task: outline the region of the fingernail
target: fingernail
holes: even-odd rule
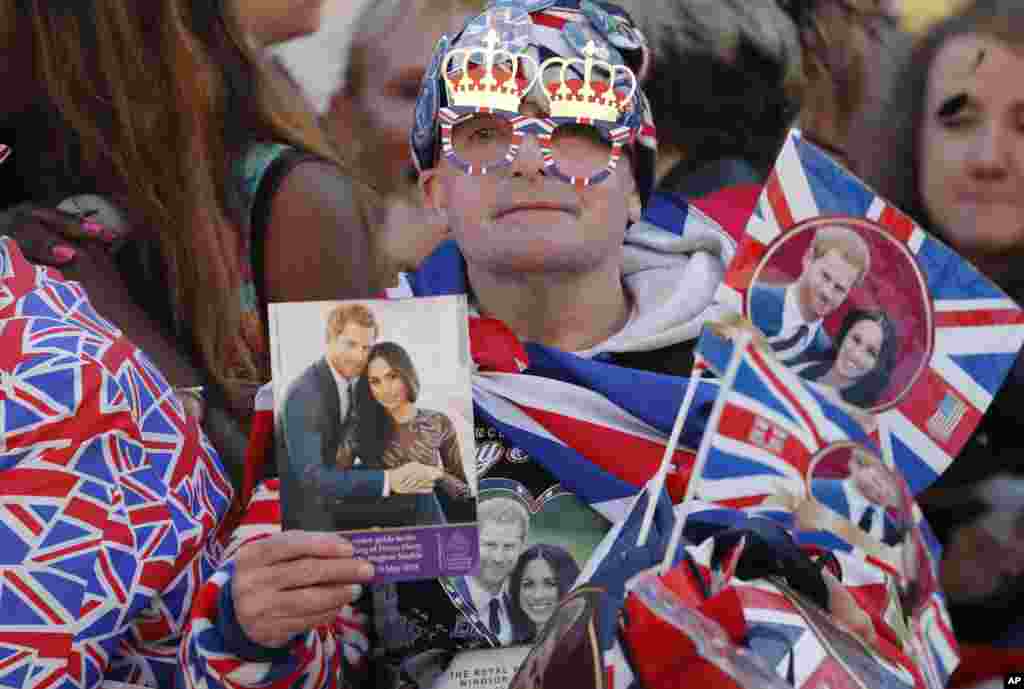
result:
[[[61,263],[66,263],[74,259],[78,252],[72,247],[65,245],[57,245],[51,249],[51,254],[55,259]]]
[[[361,596],[363,592],[363,586],[358,584],[350,586],[351,595],[351,599],[354,601],[358,600]]]
[[[357,574],[362,578],[368,579],[373,577],[375,570],[372,564],[368,562],[363,562],[358,566]]]
[[[107,226],[93,221],[85,220],[81,225],[84,230],[100,238],[101,240],[109,242],[114,240],[116,236]]]

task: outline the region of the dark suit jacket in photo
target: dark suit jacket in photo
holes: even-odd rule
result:
[[[778,337],[782,329],[786,290],[790,285],[761,284],[752,285],[750,292],[750,319],[761,331],[768,338]],[[783,362],[789,365],[829,358],[833,352],[831,339],[820,324],[803,351],[791,355]]]
[[[354,429],[354,421],[341,425],[342,402],[336,380],[325,358],[321,358],[308,367],[288,388],[278,412],[275,434],[280,440],[285,460],[279,461],[285,527],[324,530],[339,528],[325,505],[341,503],[348,497],[379,497],[383,495],[385,478],[382,470],[341,470],[333,468],[337,452],[342,443],[349,442]],[[309,494],[311,487],[302,480],[315,462],[318,476],[316,497]]]
[[[851,513],[851,509],[847,486],[844,480],[834,479],[813,479],[812,484],[812,494],[821,503],[853,523],[858,525],[864,514],[866,507],[855,514]],[[859,502],[868,504],[875,508],[874,519],[883,519],[883,528],[881,541],[887,545],[894,546],[899,543],[903,535],[902,531],[885,507],[868,502],[863,498]]]
[[[475,613],[485,626],[489,626],[489,610],[481,611],[477,609],[469,587],[468,577],[454,577],[449,579],[468,609]],[[502,607],[504,608],[507,624],[511,625],[511,639],[509,643],[519,643],[527,639],[522,631],[518,630],[515,625],[511,598],[507,591],[503,591],[500,598]]]

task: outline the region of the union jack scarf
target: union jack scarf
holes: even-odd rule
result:
[[[623,250],[623,280],[636,308],[624,330],[582,356],[533,343],[521,343],[502,322],[487,318],[471,318],[470,330],[476,371],[473,378],[474,413],[552,473],[564,487],[615,523],[624,515],[628,500],[657,472],[688,378],[629,369],[607,362],[608,353],[649,351],[697,338],[704,323],[718,312],[711,299],[736,246],[736,238],[694,207],[676,206],[676,222],[666,229],[643,221],[629,228]],[[414,274],[404,276],[398,287],[388,292],[391,298],[469,293],[464,260],[454,241],[441,245]],[[676,499],[682,496],[692,458],[690,449],[678,449],[667,484]],[[680,447],[695,446],[703,430],[699,414],[694,414],[684,429]],[[710,382],[700,384],[693,408],[706,409],[718,386]]]

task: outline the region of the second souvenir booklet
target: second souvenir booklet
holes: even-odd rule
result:
[[[377,583],[475,574],[479,557],[469,341],[466,299],[461,296],[429,298],[270,304],[269,318],[274,386],[276,457],[280,478],[284,528],[341,532],[352,542],[357,555],[375,563]]]

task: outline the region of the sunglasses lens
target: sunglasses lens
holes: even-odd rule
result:
[[[567,177],[588,178],[596,175],[608,167],[612,154],[612,145],[603,131],[597,127],[591,125],[575,123],[568,123],[559,125],[552,134],[551,143],[552,156],[560,172]]]
[[[452,144],[456,155],[464,161],[475,167],[492,167],[504,161],[514,142],[513,126],[504,118],[489,114],[477,114],[454,125],[452,129]]]

